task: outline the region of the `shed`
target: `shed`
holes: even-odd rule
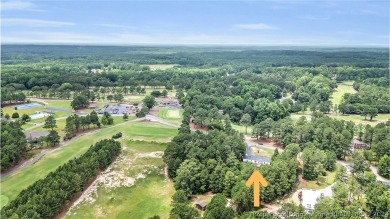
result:
[[[202,211],[205,211],[207,203],[206,205],[206,202],[202,201],[200,201],[196,203],[195,206],[196,208]]]

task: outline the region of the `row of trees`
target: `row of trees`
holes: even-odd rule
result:
[[[27,142],[25,135],[23,132],[21,127],[22,123],[18,121],[14,122],[10,122],[1,120],[1,144],[0,148],[1,158],[1,170],[3,171],[12,166],[18,163],[26,154]]]
[[[120,143],[111,139],[109,140],[106,139],[98,142],[89,148],[87,152],[80,157],[71,160],[53,172],[52,172],[43,179],[37,181],[26,189],[21,192],[17,197],[6,206],[1,209],[1,218],[29,218],[33,219],[44,218],[53,218],[61,209],[65,205],[73,198],[75,194],[83,190],[87,184],[98,172],[106,169],[112,162],[115,157],[120,153],[121,147]]]
[[[82,131],[86,129],[89,129],[91,125],[95,125],[96,127],[100,128],[101,124],[106,125],[110,122],[112,124],[113,124],[113,120],[111,116],[109,114],[105,114],[102,118],[100,123],[99,118],[95,111],[93,111],[88,115],[84,116],[80,116],[76,114],[74,114],[66,118],[65,133],[64,139],[69,139],[73,137],[80,131]]]

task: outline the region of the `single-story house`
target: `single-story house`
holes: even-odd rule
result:
[[[351,144],[351,149],[352,151],[356,149],[357,150],[362,150],[360,149],[366,150],[370,149],[370,146],[367,144],[362,142],[357,139],[352,139]]]
[[[311,189],[303,188],[300,197],[301,195],[301,204],[307,212],[313,210],[315,205],[321,198],[326,197],[332,197],[332,190],[330,185],[329,187],[319,190],[315,190]]]
[[[381,183],[387,186],[390,186],[390,182],[386,181],[381,181]]]
[[[207,206],[206,202],[202,201],[200,201],[196,203],[195,206],[196,208],[202,211],[205,211],[206,209],[206,204]]]
[[[244,163],[245,162],[249,162],[254,163],[258,165],[263,164],[269,165],[271,163],[271,159],[267,157],[263,156],[258,156],[248,155],[243,158]]]
[[[89,105],[89,109],[96,109],[97,108],[97,104],[93,103]]]
[[[47,131],[43,131],[39,132],[31,132],[26,134],[26,139],[30,142],[36,141],[37,139],[41,137],[45,137],[49,135],[49,132]]]

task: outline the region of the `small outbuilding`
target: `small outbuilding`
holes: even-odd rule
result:
[[[206,209],[206,204],[207,206],[206,202],[202,201],[200,201],[196,203],[195,206],[196,208],[202,211],[205,211]]]
[[[370,146],[367,144],[358,140],[359,139],[352,139],[351,144],[351,150],[366,150],[370,149]]]

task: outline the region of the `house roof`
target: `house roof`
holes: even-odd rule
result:
[[[26,134],[26,138],[29,139],[33,140],[43,136],[46,136],[50,133],[47,131],[44,131],[40,132],[31,132]]]
[[[356,144],[365,144],[357,139],[352,139],[351,143]]]
[[[255,161],[263,163],[270,163],[271,161],[271,159],[267,157],[263,156],[259,156],[250,155],[246,156],[245,155],[244,159],[249,160]]]
[[[381,181],[381,183],[387,186],[390,186],[390,182],[385,181]]]
[[[198,205],[202,207],[203,208],[207,206],[205,205],[207,205],[205,201],[200,201],[195,204]]]
[[[331,197],[332,195],[332,191],[331,187],[333,186],[330,186],[324,189],[318,190],[316,190],[303,188],[302,191],[302,205],[305,209],[312,210],[319,199],[319,198],[324,197]]]

